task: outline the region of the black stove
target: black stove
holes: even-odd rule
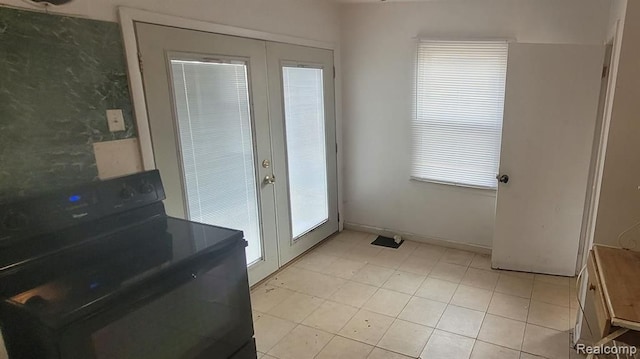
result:
[[[166,216],[162,202],[165,197],[158,171],[143,173],[96,183],[0,207],[0,297],[0,322],[10,358],[106,359],[241,358],[256,358],[244,248],[246,244],[240,231],[192,222]]]

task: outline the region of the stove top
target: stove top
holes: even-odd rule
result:
[[[246,246],[241,231],[202,224],[166,216],[162,202],[165,193],[153,196],[147,191],[136,198],[136,192],[123,199],[119,188],[131,188],[126,183],[152,184],[148,173],[117,180],[112,183],[101,183],[100,188],[117,189],[110,192],[86,190],[82,193],[93,193],[92,203],[80,210],[91,214],[92,220],[56,214],[63,221],[55,222],[45,219],[46,225],[57,230],[29,237],[21,235],[25,233],[39,233],[37,228],[25,228],[21,231],[4,231],[4,239],[12,236],[19,239],[0,246],[0,296],[13,305],[19,306],[53,327],[60,327],[88,313],[93,313],[131,291],[149,285],[149,281],[162,280],[163,276],[179,273],[182,265],[188,261],[191,265],[200,257],[211,256],[234,245]],[[32,223],[38,219],[33,215],[41,212],[41,206],[32,204],[19,206]],[[66,201],[67,195],[52,196],[54,205],[61,198]],[[122,199],[116,202],[108,193],[115,193]],[[51,199],[45,205],[52,208]],[[140,182],[139,176],[146,178]],[[74,208],[71,214],[78,213]]]
[[[29,311],[56,327],[63,325],[86,313],[98,310],[101,306],[132,289],[145,280],[178,270],[181,263],[187,259],[191,262],[197,260],[197,256],[207,254],[224,249],[243,241],[242,232],[190,222],[170,217],[160,217],[95,240],[84,242],[60,252],[33,261],[23,266],[8,280],[18,292],[8,299],[16,304],[24,306]]]

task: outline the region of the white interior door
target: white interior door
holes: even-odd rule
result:
[[[509,183],[500,183],[498,191],[496,221],[492,257],[493,268],[571,276],[575,275],[593,137],[596,120],[604,51],[604,46],[532,44],[517,44],[510,44],[508,63],[500,170],[500,174],[509,176]]]
[[[163,180],[167,197],[165,204],[168,215],[209,224],[243,230],[249,244],[246,250],[250,284],[255,283],[278,269],[274,188],[261,180],[272,171],[257,164],[271,160],[271,150],[267,95],[267,79],[265,42],[261,41],[142,23],[137,22],[136,26],[155,161]]]
[[[308,47],[268,42],[267,47],[267,57],[269,80],[270,112],[274,158],[273,165],[277,202],[278,237],[280,261],[282,266],[338,230],[337,176],[335,123],[333,51]]]

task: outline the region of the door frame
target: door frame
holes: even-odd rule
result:
[[[604,169],[604,161],[606,154],[609,131],[611,121],[613,101],[615,94],[619,59],[620,55],[623,29],[622,23],[619,19],[615,25],[614,30],[605,44],[612,46],[611,57],[608,64],[604,64],[608,67],[608,78],[605,92],[605,96],[602,110],[599,137],[594,139],[594,155],[591,160],[591,166],[594,167],[589,179],[592,183],[592,187],[588,188],[591,197],[589,203],[586,203],[584,214],[584,221],[583,230],[581,234],[581,241],[580,250],[578,254],[578,264],[576,268],[576,273],[580,272],[582,268],[586,265],[588,254],[594,243],[594,238],[601,188]]]
[[[137,129],[140,154],[144,170],[151,170],[156,168],[151,139],[150,126],[145,95],[135,27],[135,22],[141,22],[225,35],[235,36],[268,41],[332,50],[335,70],[334,89],[336,136],[337,149],[336,158],[337,164],[338,214],[343,213],[343,184],[342,177],[343,169],[342,116],[341,91],[340,51],[338,46],[333,43],[248,29],[181,17],[121,6],[117,8],[123,37],[130,89]],[[344,225],[344,216],[339,215],[338,230],[342,232]]]
[[[587,189],[590,200],[585,206],[582,230],[576,272],[580,273],[585,270],[588,256],[593,245],[597,218],[604,167],[604,161],[606,153],[617,79],[618,67],[624,26],[620,19],[615,24],[605,44],[612,46],[611,57],[608,64],[608,77],[602,113],[600,133],[598,138],[594,138],[593,154],[590,165],[592,169],[589,180],[593,184]],[[581,338],[583,315],[582,311],[578,311],[574,328],[574,333],[571,345],[577,344]],[[587,289],[585,285],[587,279],[585,275],[581,275],[577,290],[577,294],[581,303],[585,302]]]

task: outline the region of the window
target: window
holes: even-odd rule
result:
[[[246,249],[247,263],[251,264],[262,257],[262,248],[259,213],[250,107],[248,68],[246,63],[241,61],[219,62],[196,60],[170,59],[173,82],[174,98],[176,108],[182,170],[184,174],[184,181],[188,219],[199,222],[232,228],[242,229],[249,245]]]
[[[306,67],[282,66],[286,142],[287,166],[289,185],[292,237],[296,239],[327,221],[329,217],[329,203],[327,195],[327,166],[325,142],[325,125],[323,81],[323,69]]]
[[[412,125],[413,144],[411,177],[418,180],[481,188],[496,188],[497,182],[495,178],[499,165],[508,47],[507,42],[483,42],[475,41],[457,42],[421,41],[418,46],[415,115]]]

